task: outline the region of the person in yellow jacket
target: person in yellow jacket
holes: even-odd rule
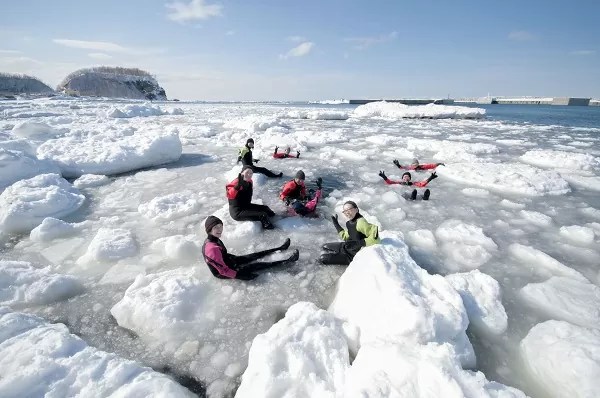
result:
[[[342,228],[339,223],[337,214],[331,217],[334,225],[340,237],[344,242],[327,243],[322,246],[325,251],[320,257],[321,264],[330,264],[349,265],[354,257],[362,247],[369,246],[380,243],[377,226],[369,223],[360,213],[357,204],[352,201],[346,201],[343,206],[343,214],[348,220],[346,223],[346,229]]]

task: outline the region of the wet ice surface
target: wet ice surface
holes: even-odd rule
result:
[[[0,166],[16,158],[24,178],[51,171],[52,165],[35,163],[35,155],[57,160],[70,177],[85,174],[61,195],[57,180],[27,193],[33,198],[42,191],[51,205],[37,202],[41,217],[10,217],[3,238],[2,259],[25,261],[54,274],[70,274],[83,284],[84,292],[66,301],[20,301],[18,309],[54,322],[63,322],[89,345],[162,370],[166,365],[176,374],[197,377],[215,397],[235,390],[246,367],[250,345],[257,334],[267,332],[296,302],[309,301],[326,310],[332,302],[343,267],[317,266],[320,244],[338,239],[328,217],[347,199],[354,199],[368,219],[386,231],[402,234],[417,265],[432,273],[448,274],[478,270],[498,281],[509,324],[504,332],[501,311],[487,323],[466,330],[477,357],[477,367],[488,379],[519,388],[534,398],[545,396],[544,373],[525,371],[519,343],[537,323],[552,319],[570,322],[580,328],[599,327],[592,307],[579,305],[591,297],[598,301],[600,220],[600,201],[597,190],[600,129],[504,122],[497,118],[422,120],[379,117],[376,111],[355,117],[350,107],[314,107],[251,104],[177,104],[183,114],[169,104],[160,104],[160,112],[134,104],[79,100],[39,100],[0,103]],[[283,181],[256,177],[254,198],[283,214],[285,210],[277,197],[280,186],[301,167],[310,186],[318,176],[323,176],[326,196],[320,205],[321,219],[277,219],[278,230],[264,232],[254,223],[233,223],[227,212],[223,186],[235,175],[237,150],[252,135],[260,165],[285,174]],[[265,273],[253,282],[214,279],[198,253],[205,235],[201,221],[213,213],[225,220],[224,242],[232,253],[243,253],[279,245],[287,235],[301,254],[297,265]],[[424,162],[445,162],[438,169],[439,178],[430,184],[431,201],[406,201],[407,188],[385,185],[377,175],[380,169],[396,180],[402,173],[391,162],[408,163],[415,157]],[[368,346],[353,372],[357,392],[369,385],[368,365],[388,352],[387,363],[415,371],[384,349]],[[409,357],[453,371],[459,381],[463,376],[449,348],[423,350],[414,348]],[[410,329],[423,345],[428,334],[456,345],[464,315],[453,314],[452,328]],[[488,292],[472,308],[495,308],[496,292],[493,284],[467,284],[471,291]],[[300,159],[271,159],[275,145],[301,151]],[[133,169],[170,161],[178,155],[176,136],[183,146],[180,160],[141,170]],[[331,343],[336,349],[352,342],[351,336]],[[116,144],[110,152],[97,149],[104,141]],[[384,317],[376,322],[401,322],[400,315]],[[596,334],[590,333],[586,344],[600,345]],[[85,173],[108,174],[127,171],[119,176],[93,177]],[[386,376],[402,387],[400,374]],[[413,179],[424,179],[429,173],[413,173]],[[3,195],[11,204],[18,196]]]

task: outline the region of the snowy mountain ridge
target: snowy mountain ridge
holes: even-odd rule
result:
[[[27,94],[50,93],[54,92],[53,89],[35,77],[22,74],[18,74],[0,73],[0,95]]]

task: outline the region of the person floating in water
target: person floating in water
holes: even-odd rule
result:
[[[223,231],[223,224],[221,220],[214,216],[209,216],[205,222],[205,229],[207,236],[202,247],[202,253],[205,261],[209,269],[214,276],[221,279],[229,279],[252,280],[259,275],[255,272],[276,266],[289,264],[299,259],[299,251],[295,249],[291,256],[283,260],[268,262],[257,262],[255,261],[277,251],[282,251],[288,249],[290,245],[290,240],[288,237],[281,246],[271,249],[261,251],[242,256],[238,256],[228,253],[226,247],[220,239]]]
[[[263,174],[270,178],[279,178],[283,176],[283,173],[281,172],[277,174],[263,167],[259,167],[254,164],[259,163],[259,159],[253,159],[252,151],[254,147],[254,140],[251,138],[249,138],[246,143],[244,147],[240,149],[237,161],[239,162],[241,161],[243,166],[249,166],[252,168],[253,172]]]
[[[319,257],[322,264],[331,264],[348,265],[361,248],[375,244],[380,243],[377,226],[369,223],[360,213],[358,207],[354,201],[346,201],[343,206],[343,214],[348,220],[346,223],[346,229],[342,228],[339,223],[337,214],[331,217],[334,225],[339,235],[344,242],[325,243],[322,248],[326,252]]]
[[[242,167],[242,171],[235,180],[226,185],[226,193],[229,204],[229,211],[232,218],[237,221],[260,221],[264,229],[273,229],[274,227],[268,218],[276,215],[268,206],[251,203],[253,192],[253,183],[252,179],[253,171],[250,166],[246,165]]]
[[[305,174],[302,170],[296,171],[295,178],[285,184],[280,195],[280,199],[284,201],[287,206],[291,206],[298,215],[304,216],[310,213],[314,212],[322,194],[322,178],[320,177],[316,180],[317,190],[311,197],[306,194],[306,188],[304,183],[305,179]]]
[[[379,176],[383,179],[386,184],[390,185],[397,184],[399,185],[414,186],[421,188],[425,187],[430,182],[434,179],[438,177],[435,171],[425,180],[412,182],[410,172],[406,172],[402,174],[402,180],[399,181],[395,180],[391,180],[385,175],[384,171],[380,171]],[[423,200],[428,200],[430,196],[430,190],[426,189],[423,195]],[[415,188],[410,195],[411,200],[415,200],[417,196],[417,191]]]
[[[296,155],[292,155],[290,154],[291,150],[290,146],[286,148],[285,152],[281,153],[278,153],[279,146],[276,146],[274,151],[273,158],[281,159],[284,158],[299,158],[300,156],[300,151],[296,151]]]
[[[443,163],[438,163],[420,164],[417,158],[416,160],[416,157],[410,165],[406,165],[404,166],[400,164],[398,160],[395,159],[393,162],[399,169],[403,169],[417,171],[434,169],[441,165],[441,166],[445,166],[445,164]]]

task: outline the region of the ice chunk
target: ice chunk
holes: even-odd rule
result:
[[[296,397],[336,397],[344,388],[346,372],[350,365],[349,349],[343,324],[326,311],[318,309],[313,303],[301,302],[290,307],[284,318],[271,327],[267,333],[261,334],[254,339],[249,353],[248,366],[242,377],[242,382],[235,397],[270,397],[274,398],[283,396]]]
[[[458,291],[461,296],[469,318],[470,324],[474,326],[478,331],[494,335],[500,335],[506,331],[507,325],[507,315],[501,300],[501,291],[500,286],[496,280],[488,275],[481,273],[478,269],[467,273],[462,273],[452,274],[445,277],[448,282]]]
[[[481,118],[485,116],[485,109],[468,107],[439,105],[433,104],[410,106],[398,103],[382,101],[372,102],[357,107],[353,113],[352,117],[381,117],[394,119],[401,118],[433,118],[437,119],[450,118],[462,119],[465,118]]]
[[[435,250],[437,247],[436,240],[434,234],[430,230],[423,229],[419,230],[409,231],[407,235],[407,239],[412,245],[428,250]]]
[[[508,248],[509,253],[530,267],[532,271],[548,278],[551,276],[560,276],[569,277],[584,282],[588,282],[587,278],[577,271],[567,266],[545,253],[530,246],[513,243]]]
[[[0,191],[17,181],[30,178],[42,174],[54,173],[59,174],[60,170],[57,165],[50,161],[38,159],[34,156],[21,151],[17,151],[0,148]]]
[[[0,396],[6,397],[61,396],[84,397],[101,396],[122,397],[191,397],[196,396],[166,376],[130,361],[86,345],[84,341],[69,332],[63,324],[47,324],[41,318],[21,313],[13,313],[5,308],[0,308],[0,373],[3,377],[0,381]]]
[[[384,238],[382,244],[362,248],[339,280],[336,294],[329,310],[336,316],[360,328],[360,343],[410,341],[422,344],[429,342],[458,342],[469,344],[466,351],[471,351],[471,360],[475,359],[465,333],[468,321],[461,297],[442,276],[429,274],[415,263],[409,255],[407,247],[402,241],[394,238]],[[464,351],[466,347],[460,347],[460,351]]]
[[[178,260],[186,260],[190,261],[197,260],[201,255],[201,248],[196,242],[198,238],[194,235],[176,235],[162,238],[161,238],[153,242],[151,246],[154,250],[161,250],[167,258]]]
[[[583,245],[588,245],[593,243],[595,234],[593,229],[583,226],[574,225],[570,226],[564,226],[560,228],[560,234],[564,237],[573,242]]]
[[[564,320],[574,324],[586,327],[600,328],[600,294],[600,288],[592,283],[584,282],[570,278],[553,276],[545,282],[539,283],[531,283],[527,285],[520,290],[520,296],[527,302],[534,307],[543,311],[550,316],[560,320]]]
[[[171,111],[163,111],[159,106],[155,105],[146,104],[142,105],[131,104],[118,108],[113,106],[106,112],[106,116],[112,118],[125,118],[140,117],[159,116],[167,114],[183,114],[183,110],[176,108]]]
[[[130,135],[111,133],[105,133],[86,136],[71,136],[47,141],[38,147],[37,154],[40,159],[52,160],[58,164],[65,177],[78,177],[84,174],[102,174],[111,175],[172,162],[178,160],[183,152],[181,142],[176,134],[163,133],[158,131],[147,131]]]
[[[569,397],[594,398],[600,396],[600,330],[581,327],[565,322],[552,320],[535,325],[521,342],[520,347],[521,354],[530,373],[544,389],[548,397],[558,398]]]
[[[283,123],[279,117],[250,116],[246,116],[245,118],[239,119],[230,120],[223,124],[224,129],[239,129],[244,130],[251,133],[256,132],[265,131],[269,128],[274,127],[282,127],[287,128],[287,126]]]
[[[461,191],[467,196],[484,198],[488,197],[491,193],[487,190],[478,188],[465,188]]]
[[[11,233],[27,233],[37,226],[47,217],[61,218],[75,211],[83,204],[85,197],[75,188],[63,178],[56,174],[44,174],[25,180],[18,181],[6,189],[0,196],[0,231]]]
[[[75,234],[76,230],[74,225],[52,217],[47,217],[42,222],[42,223],[31,231],[30,236],[31,240],[41,242],[45,242]]]
[[[45,140],[55,137],[59,133],[48,125],[44,123],[26,121],[17,124],[13,128],[11,132],[14,136],[21,138]]]
[[[108,184],[111,180],[106,176],[102,175],[90,174],[85,174],[78,178],[74,182],[74,186],[78,188],[87,188],[100,186]]]
[[[182,192],[170,194],[152,199],[150,202],[140,204],[138,208],[139,213],[148,218],[158,223],[171,221],[181,217],[195,213],[199,209],[200,204],[193,192],[189,191]]]
[[[440,225],[435,232],[436,237],[441,244],[441,249],[446,255],[446,264],[450,270],[468,270],[477,268],[487,262],[491,257],[491,253],[497,249],[495,242],[484,234],[482,229],[476,226],[464,223],[459,220],[447,220]]]
[[[0,305],[9,305],[13,306],[25,304],[29,304],[42,305],[66,299],[76,295],[83,291],[83,285],[78,279],[72,276],[52,273],[49,267],[45,268],[36,268],[27,262],[0,260]]]
[[[548,226],[552,224],[552,218],[544,214],[534,211],[521,210],[519,213],[523,219],[532,224],[536,226],[543,227]]]
[[[80,264],[89,264],[97,262],[113,262],[128,257],[135,256],[138,252],[138,245],[130,230],[122,229],[118,229],[100,228],[95,236],[89,245],[85,254],[76,261]]]
[[[324,120],[345,120],[349,118],[349,114],[347,112],[339,111],[327,111],[323,110],[307,111],[296,110],[290,111],[285,116],[289,118],[301,119]]]
[[[544,168],[567,169],[579,171],[590,171],[600,167],[600,161],[592,155],[585,153],[580,153],[549,150],[531,150],[522,155],[519,159],[523,162]]]

